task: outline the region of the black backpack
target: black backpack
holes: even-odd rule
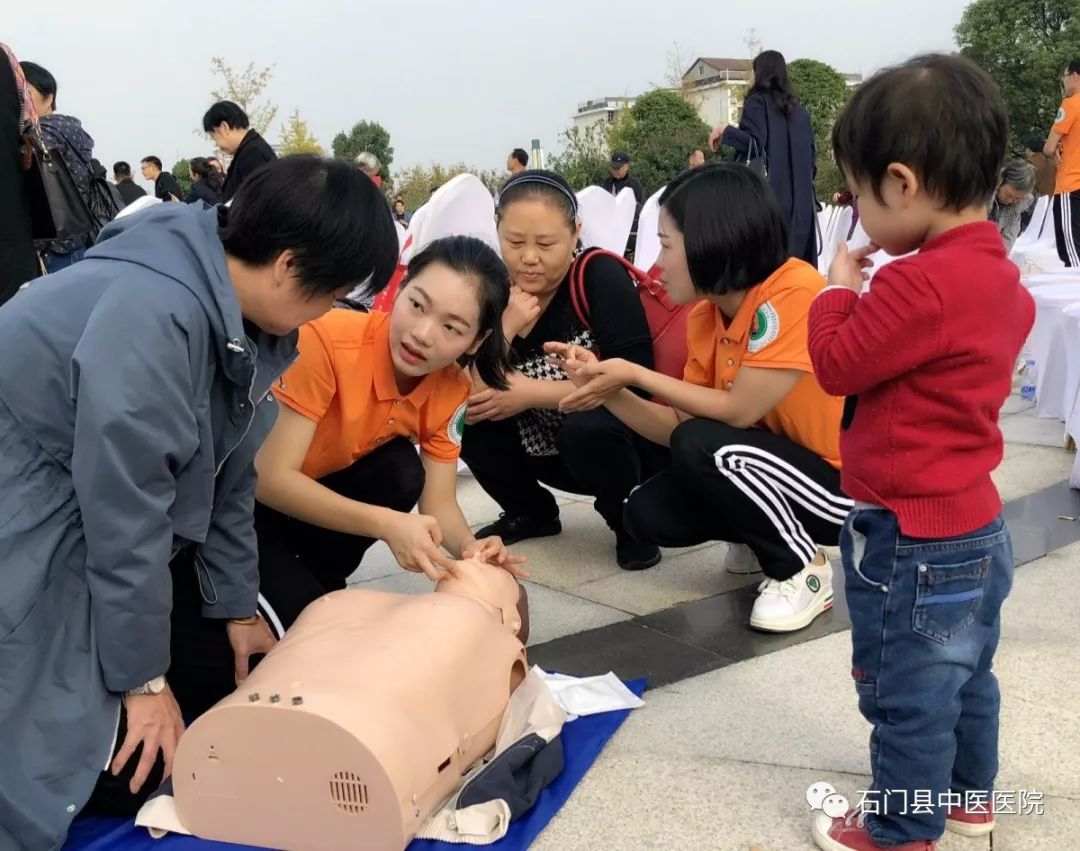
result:
[[[89,185],[88,198],[88,206],[91,216],[93,227],[88,238],[91,244],[95,241],[102,228],[109,222],[113,220],[125,205],[117,187],[109,182],[104,176],[104,172],[96,174],[92,171]]]

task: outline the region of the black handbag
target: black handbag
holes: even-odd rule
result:
[[[78,189],[59,151],[45,149],[39,136],[35,133],[29,135],[32,151],[32,163],[25,175],[28,197],[30,201],[34,241],[61,241],[84,237],[91,243],[97,229],[86,203]]]
[[[761,178],[767,181],[768,177],[768,171],[766,158],[764,152],[759,149],[755,139],[750,136],[746,162],[747,167]]]

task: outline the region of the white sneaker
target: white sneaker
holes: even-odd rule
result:
[[[750,575],[761,572],[762,568],[755,555],[748,545],[743,544],[729,543],[724,561],[727,572],[737,575]]]
[[[804,628],[813,622],[818,616],[832,607],[833,599],[831,565],[827,562],[823,565],[811,564],[790,579],[782,581],[766,578],[759,586],[760,594],[753,607],[750,620],[751,627],[768,632],[791,632]]]

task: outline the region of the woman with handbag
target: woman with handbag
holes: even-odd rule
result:
[[[34,248],[32,222],[25,177],[29,154],[21,134],[35,119],[32,100],[18,61],[8,46],[0,43],[0,306],[13,296],[22,285],[39,274]]]
[[[46,150],[60,155],[83,202],[88,205],[91,176],[91,163],[94,141],[84,129],[79,118],[55,112],[57,84],[53,74],[34,62],[22,61],[21,66],[29,85],[30,93],[40,120],[41,142]],[[90,233],[52,240],[39,245],[46,271],[51,274],[83,259],[90,242]]]
[[[503,259],[509,268],[513,290],[502,327],[511,347],[515,368],[508,376],[509,389],[499,391],[474,381],[461,455],[483,489],[500,505],[502,516],[476,533],[479,538],[497,535],[508,545],[526,539],[558,534],[562,528],[555,498],[543,485],[596,498],[595,508],[615,534],[616,559],[621,568],[633,570],[651,567],[661,559],[658,547],[638,545],[624,533],[621,508],[629,492],[664,462],[663,450],[648,444],[603,408],[565,416],[558,411],[559,402],[574,389],[561,368],[548,363],[542,346],[551,339],[580,345],[651,368],[654,362],[650,330],[635,287],[620,259],[604,255],[592,257],[583,269],[583,287],[592,321],[587,327],[571,300],[571,280],[578,258],[580,224],[575,193],[561,176],[542,170],[528,170],[505,182],[498,199],[498,231]]]
[[[816,266],[818,254],[816,218],[817,204],[814,187],[816,172],[816,149],[809,113],[799,103],[788,73],[786,62],[781,52],[769,50],[761,53],[753,61],[753,80],[744,104],[739,126],[720,125],[712,131],[709,142],[715,151],[720,143],[729,146],[753,168],[767,171],[768,180],[784,212],[790,236],[789,254]]]

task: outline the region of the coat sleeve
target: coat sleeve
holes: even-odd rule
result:
[[[728,126],[724,132],[722,139],[722,143],[733,148],[740,157],[748,157],[751,140],[755,143],[760,153],[765,154],[768,137],[768,110],[764,99],[759,96],[751,96],[745,102],[739,127]]]
[[[72,356],[72,378],[76,409],[72,461],[72,476],[86,543],[86,567],[98,655],[107,689],[116,693],[135,688],[166,672],[170,662],[171,579],[169,566],[174,536],[170,512],[176,493],[175,476],[196,453],[198,438],[187,333],[172,316],[132,294],[128,287],[116,287],[98,304]]]

